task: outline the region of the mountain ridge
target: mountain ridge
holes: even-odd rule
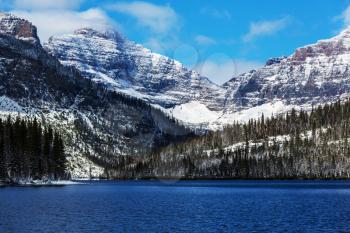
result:
[[[350,29],[348,28],[336,36],[329,39],[320,40],[313,44],[298,48],[292,55],[280,59],[277,63],[271,64],[260,69],[239,75],[224,84],[228,89],[229,102],[237,108],[254,107],[260,104],[270,101],[274,101],[283,100],[286,105],[310,106],[328,102],[334,102],[335,100],[347,98],[350,88],[348,83],[350,75],[349,71],[350,49]],[[259,101],[258,103],[254,99]]]
[[[152,104],[158,105],[168,114],[173,116],[179,120],[211,129],[218,129],[236,120],[241,121],[247,121],[251,116],[251,109],[260,114],[253,114],[254,118],[258,117],[264,112],[269,115],[282,113],[296,107],[309,109],[314,105],[346,98],[350,90],[349,85],[343,85],[349,75],[347,62],[350,56],[349,46],[349,28],[331,39],[320,40],[313,44],[298,48],[291,56],[268,59],[264,67],[238,75],[220,86],[214,84],[206,78],[186,68],[175,60],[153,53],[142,46],[128,40],[116,32],[119,40],[113,42],[104,36],[105,40],[93,39],[74,34],[51,38],[44,46],[49,53],[58,57],[63,64],[76,66],[81,72],[90,73],[86,76],[95,81],[105,83],[116,82],[117,84],[112,85],[115,90],[144,99]],[[78,54],[93,50],[94,63],[88,63],[92,60]],[[330,77],[335,75],[338,83],[334,83]],[[100,43],[99,49],[90,48]],[[104,43],[111,43],[113,46],[106,47]],[[96,35],[96,31],[90,34]]]
[[[75,66],[89,78],[97,82],[104,83],[107,87],[148,100],[150,103],[159,105],[166,108],[169,108],[195,99],[204,102],[212,109],[218,108],[219,105],[214,102],[208,101],[209,97],[214,95],[220,97],[222,89],[207,78],[201,76],[196,72],[188,69],[178,62],[162,55],[154,53],[140,45],[128,40],[124,36],[113,37],[109,37],[102,33],[90,28],[75,30],[75,33],[51,38],[44,46],[49,53],[57,57],[63,64]]]

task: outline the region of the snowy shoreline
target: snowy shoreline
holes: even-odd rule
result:
[[[36,180],[24,182],[4,182],[0,181],[0,188],[9,187],[59,187],[71,185],[81,185],[86,183],[79,181],[116,181],[114,182],[123,181],[202,181],[262,181],[342,181],[340,180],[349,181],[350,177],[345,177],[340,177],[336,178],[332,177],[324,178],[298,177],[280,178],[248,178],[244,179],[240,178],[210,177],[156,177],[122,178],[118,178],[106,180],[104,179],[84,179],[70,180],[50,181],[46,181]]]
[[[80,183],[75,181],[67,180],[49,180],[45,181],[41,180],[29,180],[31,181],[25,180],[21,180],[17,181],[12,181],[0,182],[0,187],[15,186],[22,186],[26,187],[37,186],[60,186],[73,185],[82,184]]]

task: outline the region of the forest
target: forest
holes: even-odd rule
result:
[[[195,136],[183,142],[175,143],[159,149],[154,150],[146,155],[134,156],[124,156],[119,158],[116,163],[106,168],[107,177],[126,178],[130,177],[141,178],[149,177],[194,179],[203,178],[256,179],[269,179],[278,178],[282,179],[299,178],[311,179],[322,178],[348,178],[350,174],[350,146],[349,142],[350,128],[350,99],[346,101],[315,107],[308,111],[294,109],[287,113],[266,118],[263,114],[259,119],[253,119],[243,124],[237,122],[226,127],[222,130],[208,133],[202,136]]]
[[[64,149],[64,144],[61,135],[57,132],[53,130],[51,126],[42,125],[35,117],[33,120],[25,119],[21,119],[19,116],[14,119],[8,116],[6,120],[0,120],[0,181],[5,182],[15,182],[20,179],[31,180],[31,179],[38,180],[55,180],[67,178],[66,169],[66,159]]]

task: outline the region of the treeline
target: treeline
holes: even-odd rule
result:
[[[211,132],[203,136],[193,138],[184,142],[171,145],[152,152],[141,159],[129,158],[120,159],[119,163],[109,170],[109,176],[113,177],[173,177],[196,178],[350,178],[350,146],[349,142],[350,128],[350,101],[348,100],[342,103],[339,101],[335,103],[313,108],[309,111],[298,110],[294,109],[287,113],[267,118],[262,115],[259,119],[253,119],[244,124],[236,123],[226,127],[221,131]]]
[[[19,179],[61,179],[66,178],[66,160],[63,141],[61,135],[50,127],[52,126],[41,125],[36,119],[30,120],[20,118],[12,119],[10,116],[4,121],[0,119],[0,181],[15,181]]]

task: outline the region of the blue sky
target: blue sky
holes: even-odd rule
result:
[[[158,0],[144,1],[83,0],[0,0],[0,6],[4,11],[8,11],[31,20],[38,28],[43,42],[51,35],[58,35],[71,32],[75,29],[84,26],[89,26],[101,29],[106,25],[110,25],[123,33],[128,38],[149,48],[156,52],[175,58],[189,67],[197,70],[219,84],[229,79],[234,75],[263,65],[268,58],[285,55],[290,55],[296,48],[336,34],[350,23],[350,0],[344,0],[267,0],[263,1],[255,0],[176,0],[162,1]]]

